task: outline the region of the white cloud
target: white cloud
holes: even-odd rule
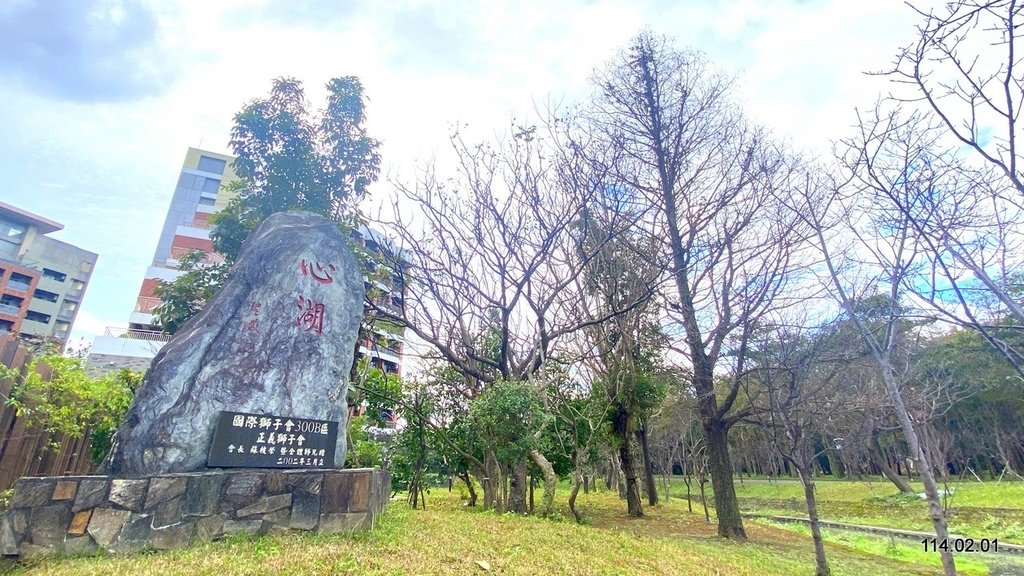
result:
[[[322,86],[331,76],[359,75],[370,98],[369,128],[382,142],[386,172],[408,174],[414,162],[429,159],[443,149],[452,123],[469,122],[475,134],[487,136],[506,129],[512,117],[528,116],[537,101],[583,96],[592,69],[603,66],[638,30],[649,29],[706,52],[712,62],[729,74],[740,74],[738,95],[749,115],[802,146],[822,148],[851,122],[853,106],[870,106],[881,87],[860,72],[887,65],[897,47],[910,41],[910,9],[890,0],[800,2],[795,0],[716,2],[711,1],[638,3],[616,0],[561,2],[524,1],[344,3],[316,0],[262,2],[186,0],[176,3],[104,0],[94,3],[113,27],[154,22],[155,39],[140,43],[141,49],[156,50],[139,65],[144,72],[163,61],[176,79],[147,92],[143,84],[101,86],[127,96],[71,103],[15,85],[0,85],[0,124],[7,128],[0,142],[0,167],[4,172],[3,200],[61,222],[67,227],[57,237],[101,254],[74,333],[100,334],[107,324],[125,324],[153,251],[186,147],[199,146],[226,152],[232,117],[246,100],[266,94],[272,78],[288,74],[302,79],[314,104],[322,99]],[[24,20],[27,36],[46,34],[45,23]],[[94,41],[88,53],[102,61],[116,56]],[[1,18],[33,4],[25,2],[0,11]],[[387,196],[386,182],[373,189],[378,199]]]

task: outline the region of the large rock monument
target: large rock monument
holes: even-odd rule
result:
[[[0,555],[73,554],[179,548],[241,532],[259,535],[292,532],[329,533],[371,529],[390,495],[390,478],[385,470],[337,469],[344,462],[347,409],[347,382],[363,308],[363,277],[340,229],[328,219],[309,213],[282,213],[271,216],[248,239],[225,287],[166,345],[153,362],[104,463],[105,476],[22,478],[17,482],[9,505],[0,518]]]
[[[334,222],[312,213],[293,212],[273,214],[247,239],[227,284],[155,357],[102,466],[103,472],[120,478],[205,470],[214,430],[222,411],[258,415],[273,415],[339,423],[334,462],[317,462],[327,469],[344,463],[347,382],[362,314],[364,288],[362,274],[342,232]]]

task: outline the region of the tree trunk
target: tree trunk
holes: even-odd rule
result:
[[[541,469],[544,479],[543,495],[540,516],[545,517],[551,514],[553,506],[553,500],[558,479],[549,461],[536,449],[530,452],[534,462]],[[578,492],[578,483],[574,488]]]
[[[825,552],[816,505],[816,500],[813,480],[807,470],[801,466],[796,466],[798,473],[803,484],[806,503],[816,558],[816,576],[829,576],[830,571]]]
[[[723,537],[746,540],[746,536],[733,483],[732,470],[728,449],[727,428],[724,422],[717,418],[704,417],[703,428],[707,444],[709,469],[713,488],[716,513],[718,521],[718,534]]]
[[[698,479],[699,489],[701,497],[701,501],[706,521],[706,522],[711,523],[705,490],[706,480],[703,470]]]
[[[683,473],[684,477],[684,481],[686,488],[686,495],[688,510],[691,514],[693,512],[692,505],[692,488],[691,490],[692,476],[687,470],[684,463]]]
[[[639,517],[643,515],[642,505],[634,460],[631,447],[632,434],[631,417],[625,407],[620,404],[615,406],[615,410],[612,417],[612,430],[613,436],[618,443],[618,452],[621,471],[625,479],[625,495],[628,513],[630,517]]]
[[[920,443],[908,411],[904,403],[895,379],[891,363],[881,362],[884,383],[890,399],[893,404],[914,462],[918,468],[918,472],[924,485],[930,515],[936,534],[936,539],[941,542],[949,542],[949,536],[947,522],[938,492],[933,471]],[[956,570],[952,550],[939,550],[944,571],[946,576],[956,576]]]
[[[477,503],[477,494],[472,480],[467,472],[463,472],[460,477],[466,485],[468,490],[469,495],[469,499],[466,505],[470,507],[475,507]]]
[[[568,503],[570,510],[574,517],[577,523],[582,523],[583,517],[582,513],[576,508],[576,499],[579,492],[581,483],[586,485],[587,481],[586,476],[581,475],[578,468],[574,470],[573,477],[573,487],[569,496]]]
[[[510,482],[508,504],[508,510],[517,514],[526,515],[528,511],[527,506],[527,463],[525,459],[520,459],[513,465],[512,472],[509,478]]]
[[[528,478],[529,493],[528,498],[528,511],[530,515],[534,515],[535,505],[535,478],[531,473]]]
[[[640,445],[644,464],[645,484],[649,504],[654,507],[658,502],[658,495],[655,480],[653,462],[651,458],[647,433],[647,422],[645,420],[640,423],[639,429],[635,432]]]
[[[869,456],[874,464],[886,478],[890,480],[902,493],[909,493],[914,492],[908,482],[901,477],[889,464],[882,451],[879,440],[879,430],[874,430],[871,435],[869,442]]]

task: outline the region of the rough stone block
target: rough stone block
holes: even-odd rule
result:
[[[372,472],[366,472],[353,474],[351,485],[351,493],[348,504],[348,512],[366,512],[370,510],[370,488]]]
[[[63,543],[71,518],[71,513],[68,504],[58,504],[32,509],[29,531],[29,537],[32,544],[39,546],[56,547]]]
[[[94,511],[86,532],[94,538],[99,546],[105,549],[109,548],[117,537],[130,516],[131,512],[110,508],[99,508]]]
[[[320,497],[301,491],[296,491],[293,495],[293,501],[289,526],[294,529],[311,530],[317,528],[320,514]]]
[[[238,518],[260,514],[264,514],[290,506],[292,502],[292,494],[287,493],[270,496],[265,496],[252,505],[239,509],[236,514]]]
[[[78,536],[85,534],[90,520],[93,513],[93,509],[76,512],[68,529],[68,534]]]
[[[153,522],[153,527],[157,528],[179,523],[182,519],[181,508],[182,498],[179,497],[168,500],[158,505],[154,511]]]
[[[262,493],[265,473],[242,473],[240,474],[232,475],[227,479],[223,500],[235,507],[241,507],[255,502]]]
[[[119,508],[136,512],[141,512],[144,498],[149,480],[147,479],[113,479],[108,499],[110,503]]]
[[[78,481],[62,480],[56,482],[53,493],[51,498],[53,501],[70,500],[74,498],[76,494],[78,486]]]
[[[289,472],[285,474],[289,486],[296,491],[300,490],[313,495],[320,495],[322,490],[324,475],[323,473],[311,473],[303,471],[297,472]]]
[[[175,477],[157,477],[150,480],[144,504],[143,511],[153,511],[161,504],[167,501],[181,496],[184,492],[187,486],[188,478],[180,476]]]
[[[182,500],[181,512],[183,516],[207,516],[216,513],[221,491],[224,481],[224,474],[209,474],[192,477],[188,479],[188,486]]]
[[[0,555],[7,556],[18,555],[18,540],[15,536],[10,517],[6,513],[0,521]]]
[[[282,528],[287,531],[291,512],[289,508],[286,507],[281,509],[267,513],[262,518],[266,526],[268,526],[272,529],[278,528]]]
[[[54,489],[54,482],[47,479],[23,478],[16,483],[15,489],[10,506],[13,508],[27,508],[44,506],[48,504]]]
[[[268,494],[280,494],[286,492],[288,488],[287,477],[282,471],[271,471],[266,474],[264,491]]]
[[[32,558],[32,557],[49,555],[54,553],[53,549],[43,546],[39,546],[28,543],[22,543],[19,547],[19,558]]]
[[[254,535],[258,535],[263,525],[262,519],[246,520],[229,520],[224,521],[222,529],[223,534],[227,535],[243,533]]]
[[[24,537],[28,526],[28,520],[30,512],[30,509],[11,509],[5,513],[10,517],[12,526],[14,532],[15,538],[19,540]]]
[[[151,546],[152,524],[152,516],[148,514],[139,514],[131,513],[130,517],[122,528],[120,533],[112,546],[115,551],[129,551],[134,552],[146,549]]]
[[[320,515],[318,532],[322,534],[327,534],[341,532],[349,532],[361,529],[369,525],[369,513],[329,513]]]
[[[64,541],[64,554],[85,555],[94,554],[98,549],[98,545],[94,539],[88,535],[81,535],[83,536],[69,537]]]
[[[106,499],[107,493],[107,489],[110,483],[108,478],[100,478],[96,479],[85,479],[80,481],[77,496],[71,511],[75,512],[100,506]]]
[[[176,525],[154,530],[152,534],[152,544],[153,548],[164,550],[169,549],[183,548],[188,545],[191,540],[197,525],[193,522],[183,522]]]
[[[211,541],[223,534],[223,527],[225,520],[223,516],[217,515],[200,518],[196,523],[196,529],[193,536],[193,542],[204,542]]]
[[[323,488],[321,514],[347,512],[352,488],[352,477],[350,474],[338,473],[329,473],[325,475]]]

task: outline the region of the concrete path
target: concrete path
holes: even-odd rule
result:
[[[935,537],[935,533],[914,531],[902,529],[852,524],[823,520],[819,520],[820,527],[827,528],[863,532],[914,540],[918,542]],[[809,524],[809,519],[796,517],[743,513],[742,516],[748,518],[758,518],[771,520],[779,522],[795,522]],[[1010,554],[1024,556],[1024,546],[998,542],[998,550],[994,551],[990,550],[989,553]],[[959,535],[951,534],[950,539],[955,540],[973,539],[976,548],[978,542],[982,539]]]

